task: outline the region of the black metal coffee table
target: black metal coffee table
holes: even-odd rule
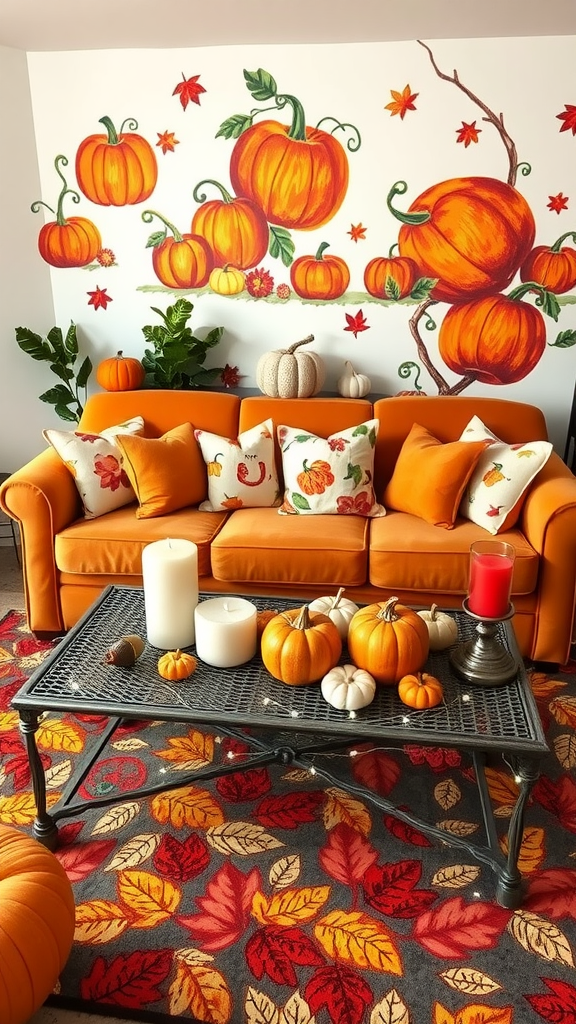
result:
[[[539,715],[509,622],[501,623],[500,641],[518,658],[519,672],[511,683],[493,689],[460,682],[451,671],[447,651],[431,653],[426,668],[444,682],[444,703],[428,711],[414,711],[400,702],[395,688],[379,687],[373,704],[355,712],[337,711],[324,701],[319,686],[289,687],[271,677],[258,657],[238,668],[216,669],[202,663],[188,680],[171,684],[157,674],[158,649],[148,646],[133,668],[104,665],[103,656],[108,647],[123,634],[146,634],[143,590],[109,586],[13,698],[12,705],[18,712],[30,764],[37,812],[33,830],[37,839],[52,850],[57,846],[57,821],[79,814],[87,802],[76,797],[81,784],[118,726],[126,719],[175,721],[216,727],[226,735],[240,738],[258,751],[250,760],[250,768],[273,763],[291,764],[314,771],[314,756],[369,741],[401,748],[408,744],[455,748],[472,755],[482,810],[486,843],[479,844],[447,832],[403,810],[368,789],[346,783],[349,790],[438,841],[464,849],[497,872],[496,899],[505,907],[516,907],[522,900],[522,881],[518,861],[528,797],[539,774],[539,761],[548,751]],[[109,725],[81,758],[57,805],[47,812],[45,775],[34,737],[42,714],[47,710],[110,717]],[[501,852],[484,770],[486,757],[500,755],[514,772],[520,791],[508,825],[508,856]],[[221,763],[130,793],[89,800],[89,807],[97,808],[137,796],[141,797],[238,771],[238,763]],[[298,601],[252,597],[259,610],[295,607]],[[456,613],[460,642],[473,636],[474,624],[462,613]],[[322,767],[321,777],[338,786],[343,782]]]

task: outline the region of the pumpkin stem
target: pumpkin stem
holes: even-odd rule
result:
[[[548,290],[537,282],[529,281],[513,289],[506,297],[513,301],[517,301],[521,299],[528,293],[532,291],[538,293],[535,302],[536,306],[542,308],[543,312],[550,316],[557,322],[560,311],[560,306],[554,293]]]
[[[555,253],[559,253],[562,243],[565,239],[570,238],[576,243],[576,232],[570,231],[561,236],[556,242],[551,246],[549,251]]]
[[[320,245],[316,253],[315,258],[316,261],[322,261],[324,251],[329,247],[330,243],[326,242],[320,243]]]
[[[390,248],[388,254],[388,258],[391,259],[395,258],[394,255],[394,249],[398,247],[398,243],[396,241]]]
[[[195,187],[193,191],[193,197],[196,202],[202,203],[206,201],[207,197],[204,193],[198,195],[198,190],[205,184],[210,184],[215,186],[220,191],[223,201],[227,204],[232,203],[233,199],[231,195],[220,183],[213,179],[202,179]]]
[[[310,629],[311,624],[308,604],[304,605],[293,623],[294,628],[302,630]]]
[[[61,227],[66,225],[67,221],[63,214],[62,210],[64,197],[69,193],[72,197],[72,201],[76,203],[80,203],[80,197],[78,192],[68,188],[66,180],[59,165],[68,166],[68,160],[64,155],[60,154],[55,159],[54,164],[55,168],[63,183],[63,186],[58,198],[57,209],[55,211],[47,204],[42,201],[36,201],[31,206],[31,210],[35,213],[39,211],[40,206],[44,206],[55,214],[57,224]]]
[[[436,614],[438,606],[437,605],[433,603],[431,606],[430,613],[430,620],[434,622],[437,618]]]
[[[339,604],[341,597],[344,592],[345,588],[344,587],[340,587],[336,595],[333,600],[331,608],[332,611],[337,608]]]
[[[393,208],[392,201],[396,195],[402,195],[406,193],[408,188],[407,183],[403,181],[398,181],[392,187],[389,192],[386,200],[388,208],[395,218],[404,224],[411,225],[420,225],[430,220],[431,216],[430,211],[423,211],[419,213],[404,213]]]
[[[297,98],[288,94],[278,94],[274,97],[278,109],[282,109],[288,103],[292,108],[292,122],[289,130],[287,134],[288,138],[300,141],[306,141],[306,121],[303,106]]]
[[[117,145],[120,140],[113,123],[107,115],[99,119],[99,123],[103,124],[106,129],[108,134],[108,138],[107,142],[111,145]]]
[[[314,335],[310,334],[305,338],[295,343],[286,350],[288,354],[292,354],[296,349],[302,345],[309,343],[314,340]]]
[[[142,220],[146,223],[151,223],[154,217],[156,217],[161,220],[164,225],[173,233],[175,241],[179,242],[183,241],[183,237],[176,227],[158,212],[151,210],[146,210],[142,212]]]
[[[381,608],[376,617],[386,622],[395,622],[400,616],[394,611],[399,599],[395,596],[388,599],[382,609]]]

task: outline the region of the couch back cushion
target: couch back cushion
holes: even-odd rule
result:
[[[458,440],[472,417],[476,414],[491,431],[508,444],[547,439],[547,426],[543,413],[535,406],[503,399],[467,396],[395,396],[390,398],[377,400],[374,405],[374,416],[380,420],[375,459],[375,483],[377,499],[382,500],[383,489],[390,479],[401,448],[414,423],[424,426],[439,440],[444,443]]]
[[[213,431],[231,437],[237,437],[240,405],[240,398],[227,392],[162,390],[138,390],[123,392],[99,392],[90,396],[86,404],[78,429],[99,433],[102,429],[138,415],[144,417],[144,436],[151,438],[159,438],[173,428],[188,421],[196,428]]]

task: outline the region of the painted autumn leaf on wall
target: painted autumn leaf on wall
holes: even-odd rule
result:
[[[478,137],[482,130],[476,127],[476,120],[468,124],[468,123],[462,121],[462,127],[456,130],[457,136],[457,143],[463,143],[466,149],[472,143],[479,143],[479,138]]]
[[[391,112],[391,116],[399,115],[402,120],[403,120],[407,112],[416,110],[414,102],[420,93],[412,93],[408,83],[401,92],[391,89],[390,92],[393,100],[384,107]]]
[[[167,130],[162,133],[157,133],[158,139],[156,146],[161,148],[164,155],[168,152],[174,152],[176,144],[177,145],[181,143],[175,137],[175,133]]]
[[[182,71],[182,82],[178,83],[171,95],[178,95],[183,109],[186,110],[189,102],[193,102],[200,106],[200,95],[206,92],[205,88],[199,83],[200,75],[196,75],[186,79],[185,75]]]
[[[564,122],[560,128],[560,132],[571,130],[573,135],[576,135],[576,105],[569,104],[565,104],[565,111],[556,115],[556,118]]]
[[[569,197],[564,196],[562,192],[561,192],[554,196],[550,194],[549,198],[549,202],[547,205],[548,209],[558,214],[562,211],[568,208]]]

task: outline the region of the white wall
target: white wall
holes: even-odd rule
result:
[[[238,46],[159,51],[125,50],[28,54],[34,128],[24,87],[25,57],[10,50],[2,68],[1,91],[17,97],[18,116],[6,110],[2,117],[28,126],[25,144],[5,151],[0,168],[3,180],[10,173],[9,193],[16,201],[3,204],[17,246],[16,256],[3,250],[0,280],[8,283],[9,303],[0,310],[1,339],[4,356],[2,423],[21,422],[19,444],[2,459],[12,468],[39,447],[39,427],[54,421],[51,410],[37,402],[37,394],[56,382],[46,367],[21,354],[13,340],[13,327],[19,324],[46,331],[54,324],[77,323],[82,350],[95,362],[121,348],[129,355],[143,356],[142,325],[158,322],[150,306],[165,307],[183,293],[167,291],[154,275],[147,239],[161,224],[143,224],[142,209],[156,209],[185,233],[197,207],[191,192],[202,178],[214,178],[230,189],[229,161],[235,141],[214,137],[225,117],[271,105],[254,101],[245,87],[243,71],[264,68],[275,77],[280,92],[295,94],[303,103],[309,126],[328,116],[357,125],[363,140],[358,153],[349,153],[350,184],[343,207],[327,224],[312,231],[292,231],[297,256],[315,253],[322,240],[351,267],[350,287],[342,300],[330,303],[256,301],[247,294],[225,299],[206,289],[190,295],[195,307],[192,325],[199,333],[217,324],[225,326],[224,340],[209,357],[209,363],[238,365],[245,386],[254,386],[255,363],[263,352],[288,345],[311,332],[328,368],[326,387],[333,390],[346,358],[371,377],[374,392],[393,393],[406,385],[397,375],[398,365],[418,357],[408,322],[415,306],[372,302],[364,290],[363,269],[372,257],[387,254],[400,229],[385,205],[391,183],[404,178],[410,189],[397,204],[405,209],[428,186],[449,178],[479,174],[506,180],[508,165],[503,141],[469,97],[436,75],[425,50],[416,42],[254,47]],[[560,133],[557,114],[573,101],[573,37],[433,41],[432,48],[439,67],[450,74],[455,67],[466,87],[503,117],[521,160],[533,165],[530,176],[518,176],[517,187],[531,206],[537,225],[536,244],[551,245],[560,234],[576,227],[576,140],[570,131]],[[103,130],[98,120],[107,114],[118,127],[125,118],[136,117],[139,131],[153,146],[160,171],[156,190],[144,205],[104,207],[86,200],[65,206],[66,214],[88,217],[98,225],[105,246],[115,251],[117,267],[47,269],[35,247],[44,214],[30,214],[30,203],[39,198],[55,207],[60,186],[53,159],[61,152],[69,158],[70,187],[75,189],[74,156],[83,138]],[[549,346],[534,371],[517,383],[495,388],[476,383],[468,391],[540,404],[546,415],[552,440],[562,453],[576,374],[576,350],[551,347],[558,332],[576,328],[576,309],[567,296],[557,323],[546,317]],[[417,93],[416,110],[395,118],[385,109],[393,89],[402,90],[407,83]],[[197,75],[206,92],[184,111],[173,91],[183,75]],[[437,347],[437,332],[422,331],[431,359],[452,386],[458,378],[442,364]],[[458,127],[476,120],[481,142],[466,147],[456,142]],[[346,316],[361,309],[371,327],[356,337],[346,330]],[[289,269],[267,255],[262,262],[277,283],[289,281]],[[104,311],[88,305],[88,291],[104,287],[113,300]],[[173,131],[180,144],[165,156],[155,144],[163,131]],[[558,214],[547,209],[548,197],[560,192],[569,197],[568,209]],[[348,235],[352,224],[365,225],[367,238],[356,243]],[[438,326],[449,308],[442,302],[432,309]],[[424,372],[419,383],[432,395],[437,388]],[[264,116],[288,122],[287,112],[271,112]],[[55,305],[51,310],[48,275]],[[208,199],[219,195],[207,187]]]

